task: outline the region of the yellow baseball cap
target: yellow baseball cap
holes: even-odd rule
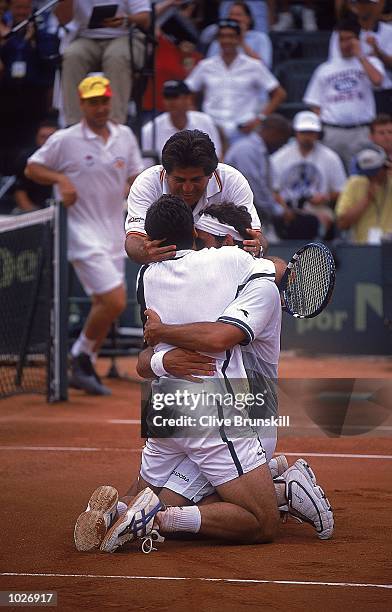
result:
[[[112,91],[110,86],[110,82],[107,78],[103,76],[98,75],[96,76],[89,76],[84,79],[79,83],[78,88],[79,94],[81,99],[86,99],[96,97],[101,97],[103,96],[108,97],[112,97]]]

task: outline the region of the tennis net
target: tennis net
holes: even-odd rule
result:
[[[67,347],[66,224],[65,212],[62,206],[53,205],[42,210],[18,216],[0,218],[0,398],[21,393],[44,393],[50,402],[67,399],[67,382],[66,371]]]

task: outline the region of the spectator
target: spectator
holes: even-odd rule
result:
[[[348,0],[347,6],[350,11],[356,15],[361,28],[359,38],[361,44],[361,48],[363,55],[376,57],[383,63],[386,74],[381,87],[375,92],[377,112],[389,112],[392,105],[392,24],[387,24],[380,20],[382,8],[385,3],[384,0]],[[337,32],[333,32],[330,39],[329,52],[329,58],[333,59],[341,56]]]
[[[246,3],[250,10],[254,24],[254,29],[258,31],[267,33],[269,30],[269,11],[268,6],[271,2],[271,0],[257,0],[256,2],[253,0],[247,0]],[[228,17],[230,9],[233,4],[233,0],[224,0],[219,3],[219,18],[224,19]]]
[[[144,168],[136,140],[129,127],[109,122],[109,118],[112,93],[109,80],[102,76],[94,76],[83,79],[78,88],[83,116],[83,121],[74,126],[59,131],[52,135],[43,146],[28,159],[26,177],[45,185],[55,185],[58,200],[68,207],[68,256],[87,295],[92,296],[92,306],[81,334],[72,347],[72,373],[70,384],[91,394],[107,395],[111,392],[102,384],[93,366],[99,349],[112,323],[125,308],[126,296],[124,277],[124,246],[123,229],[124,211],[123,206],[125,194],[136,175]]]
[[[207,52],[208,48],[216,36],[217,32],[217,26],[215,22],[219,19],[225,19],[229,18],[229,12],[233,4],[233,0],[225,0],[216,3],[219,4],[218,10],[214,11],[213,18],[206,22],[209,24],[201,31],[199,38],[199,47],[203,53]],[[267,34],[269,30],[269,12],[267,4],[271,3],[271,0],[257,0],[256,2],[253,0],[249,0],[245,3],[250,11],[253,23],[252,28],[256,31]],[[213,5],[210,3],[209,8]]]
[[[274,180],[274,189],[284,208],[289,207],[295,214],[290,221],[279,219],[276,223],[277,232],[280,237],[293,238],[313,238],[318,234],[326,235],[333,223],[333,206],[346,181],[346,176],[343,165],[338,155],[333,151],[319,142],[322,129],[321,122],[317,114],[308,111],[303,111],[294,116],[293,125],[295,133],[295,140],[285,145],[271,157]],[[307,223],[312,228],[317,226],[309,216],[317,217],[319,227],[317,233],[313,236],[307,232]]]
[[[39,184],[29,179],[25,176],[24,171],[28,158],[32,155],[34,151],[44,145],[50,136],[57,130],[57,125],[52,121],[48,120],[42,122],[39,126],[35,138],[35,145],[22,151],[18,161],[14,195],[14,199],[17,206],[12,213],[17,214],[37,210],[46,206],[46,201],[52,197],[52,186]]]
[[[272,176],[270,164],[270,154],[280,148],[288,139],[291,133],[291,126],[287,119],[277,114],[271,114],[260,123],[252,133],[240,139],[230,147],[225,156],[225,162],[239,170],[248,181],[254,195],[254,203],[263,224],[282,214],[284,209],[275,201],[272,186]]]
[[[292,29],[295,27],[293,15],[290,10],[290,4],[293,4],[292,0],[278,0],[278,4],[280,5],[280,9],[278,12],[278,19],[272,28],[275,31],[284,31]],[[302,29],[305,31],[315,31],[318,29],[316,19],[313,0],[303,0],[304,5],[302,9]],[[276,0],[270,0],[269,4],[272,15],[272,20],[275,20],[276,10]]]
[[[218,25],[218,38],[221,48],[221,54],[201,61],[185,81],[193,92],[203,92],[203,111],[210,115],[216,124],[222,128],[227,139],[231,142],[243,135],[252,131],[258,120],[258,116],[260,112],[265,115],[272,113],[286,97],[286,93],[274,76],[261,62],[239,52],[238,48],[241,38],[241,31],[238,22],[231,20],[221,20]],[[269,95],[269,102],[261,109],[260,97],[263,91],[267,91]]]
[[[219,133],[210,116],[205,113],[199,112],[194,110],[190,110],[191,100],[191,92],[185,83],[179,79],[165,82],[163,88],[163,99],[166,112],[155,118],[155,143],[154,140],[154,128],[152,120],[142,127],[142,150],[155,150],[158,154],[158,162],[161,163],[161,155],[162,149],[165,143],[174,133],[187,129],[192,130],[196,128],[208,134],[214,144],[218,159],[221,159],[222,148]]]
[[[55,10],[61,24],[66,25],[69,33],[63,54],[62,77],[62,89],[65,119],[68,126],[80,121],[81,113],[77,91],[77,85],[89,72],[101,70],[108,76],[115,94],[110,118],[115,122],[124,124],[127,119],[128,105],[131,93],[132,73],[129,36],[130,26],[136,26],[144,31],[148,29],[150,22],[150,0],[118,0],[116,16],[103,20],[99,27],[89,26],[93,8],[103,3],[94,0],[63,0]]]
[[[272,45],[269,36],[265,33],[254,30],[254,23],[251,11],[247,3],[243,1],[236,1],[230,6],[228,18],[238,22],[241,30],[240,47],[240,52],[245,54],[252,58],[262,60],[265,65],[271,69],[272,65]],[[208,49],[207,57],[211,57],[220,53],[221,49],[218,41],[214,40]],[[218,30],[216,25],[216,32]]]
[[[367,148],[359,152],[355,159],[355,167],[356,175],[349,178],[337,202],[336,213],[339,228],[343,230],[351,229],[352,241],[358,244],[380,244],[383,235],[392,233],[392,176],[387,174],[392,164],[387,160],[386,151],[374,144],[371,148]]]
[[[348,170],[353,155],[357,153],[368,139],[369,131],[369,125],[376,115],[373,88],[381,85],[385,75],[385,71],[379,59],[363,55],[358,37],[360,28],[359,24],[352,19],[347,18],[340,21],[337,27],[340,48],[342,57],[333,59],[321,64],[313,74],[304,95],[304,102],[320,115],[324,128],[324,143],[339,154]]]
[[[392,116],[387,114],[379,114],[370,125],[370,137],[373,143],[378,145],[382,147],[386,153],[389,161],[392,161]]]
[[[53,84],[55,67],[50,58],[56,53],[58,41],[57,36],[48,30],[46,20],[31,22],[24,28],[12,34],[8,38],[3,40],[0,46],[0,113],[1,117],[0,136],[1,147],[10,161],[16,158],[21,148],[33,142],[34,136],[38,123],[47,116],[50,105],[51,92]],[[11,0],[9,13],[4,16],[6,27],[10,30],[31,16],[32,10],[32,0]],[[3,168],[4,174],[15,174],[15,169],[10,162],[8,168]]]

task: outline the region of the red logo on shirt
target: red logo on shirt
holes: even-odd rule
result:
[[[114,161],[114,167],[120,169],[124,168],[125,166],[125,159],[121,157],[116,157]]]

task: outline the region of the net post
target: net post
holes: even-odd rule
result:
[[[68,381],[67,366],[68,344],[68,271],[67,248],[67,213],[65,208],[60,202],[56,202],[55,207],[54,252],[54,278],[53,297],[54,303],[53,316],[52,343],[53,357],[51,361],[54,370],[49,391],[48,402],[68,401]]]

